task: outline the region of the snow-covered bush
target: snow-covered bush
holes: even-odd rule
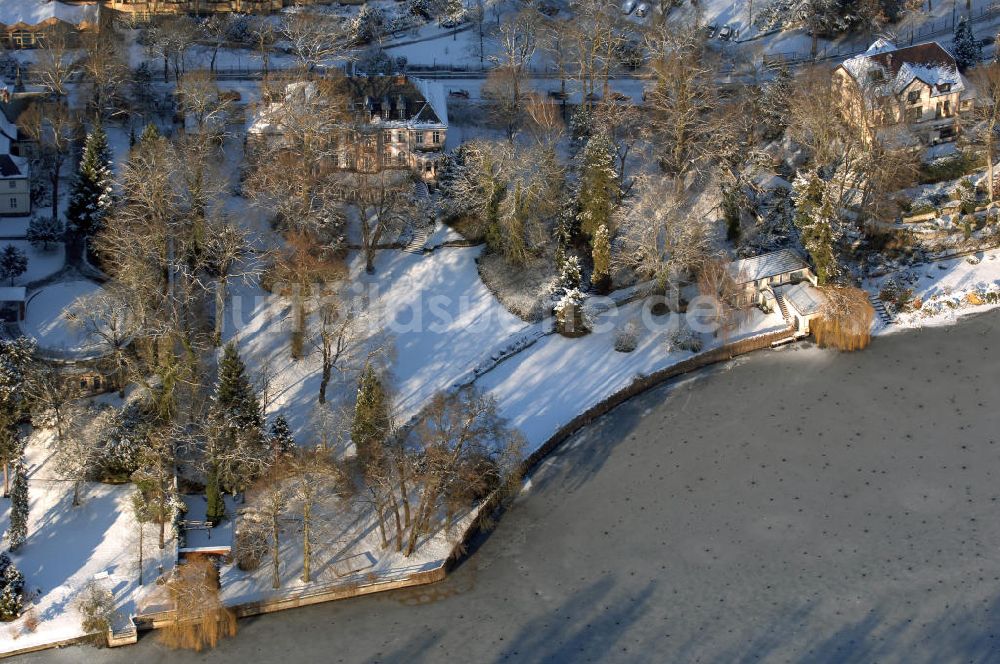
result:
[[[556,329],[561,335],[572,337],[583,336],[589,332],[590,325],[583,308],[586,297],[579,289],[570,289],[562,296],[553,309],[556,317]]]
[[[26,237],[34,248],[47,252],[55,248],[55,244],[62,240],[63,236],[63,231],[61,223],[49,216],[33,217],[28,226]]]
[[[247,518],[242,520],[235,536],[235,558],[238,568],[243,571],[253,571],[259,568],[269,550],[268,535],[264,524],[252,519]]]
[[[551,294],[558,284],[558,276],[552,261],[547,258],[537,258],[520,267],[510,265],[500,254],[490,253],[482,256],[478,261],[479,272],[483,282],[509,312],[525,321],[536,322],[544,318],[551,306]]]
[[[7,554],[0,554],[0,621],[7,622],[14,620],[20,615],[23,604],[24,577],[11,560]]]
[[[559,286],[568,290],[579,288],[582,280],[582,271],[579,258],[574,255],[570,255],[564,260],[560,273]]]
[[[381,8],[373,5],[365,4],[351,23],[350,30],[353,37],[356,41],[363,43],[375,42],[381,39],[386,32],[387,22],[385,14]]]
[[[102,481],[125,481],[138,469],[140,453],[145,443],[148,430],[148,417],[140,402],[131,402],[124,405],[120,410],[105,408],[95,418],[94,425],[96,429],[98,453],[96,461],[95,476]]]
[[[81,627],[87,634],[93,634],[95,643],[100,644],[105,641],[107,632],[111,628],[115,613],[115,604],[114,597],[111,591],[92,579],[85,586],[76,604],[76,608],[81,616]]]
[[[638,341],[638,326],[635,319],[627,321],[626,325],[619,329],[616,334],[614,347],[616,351],[627,353],[634,351],[636,349]]]
[[[680,316],[677,324],[667,334],[666,346],[668,352],[678,352],[682,351],[699,352],[702,348],[702,342],[699,334],[693,331],[687,323],[686,317]]]

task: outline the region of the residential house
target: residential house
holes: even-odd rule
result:
[[[66,36],[71,43],[84,31],[96,29],[100,15],[100,5],[95,0],[69,3],[56,0],[14,0],[0,2],[0,36],[5,47],[13,49],[33,48],[41,45],[56,32]]]
[[[28,159],[8,154],[0,154],[0,216],[25,216],[31,213],[30,184],[29,179],[30,173]]]
[[[307,5],[330,0],[107,0],[106,6],[113,10],[128,14],[141,20],[147,20],[154,15],[176,14],[185,13],[203,15],[215,13],[224,13],[235,12],[249,14],[262,14],[280,11],[283,7]]]
[[[409,169],[426,181],[435,181],[443,158],[448,125],[446,98],[442,84],[437,82],[400,76],[378,76],[374,77],[346,77],[343,82],[347,100],[346,117],[341,126],[340,149],[333,159],[332,168],[364,172],[378,172],[385,169]],[[315,83],[298,82],[286,86],[284,100],[266,105],[251,118],[248,130],[248,142],[279,139],[282,133],[281,120],[286,103],[303,103],[316,94]]]
[[[760,306],[770,311],[776,307],[775,287],[806,282],[815,285],[817,280],[809,265],[799,253],[790,249],[783,249],[777,251],[731,262],[728,267],[730,277],[734,280],[736,287],[735,306]]]
[[[780,293],[784,303],[788,321],[793,325],[793,334],[798,335],[808,335],[810,331],[810,322],[822,316],[826,299],[822,292],[807,280],[784,290]]]
[[[887,39],[877,39],[864,54],[847,59],[833,71],[834,83],[841,88],[848,116],[869,118],[880,127],[905,127],[912,135],[929,144],[954,140],[960,132],[962,114],[973,109],[975,89],[958,70],[954,57],[936,41],[899,48]]]

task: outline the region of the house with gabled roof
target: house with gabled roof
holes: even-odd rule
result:
[[[732,261],[727,267],[729,275],[736,287],[734,305],[739,306],[760,306],[771,311],[777,304],[775,294],[775,287],[806,282],[816,285],[817,279],[807,261],[797,251],[790,249],[782,249],[777,251]]]
[[[334,157],[333,168],[364,172],[378,172],[385,169],[409,169],[426,181],[436,180],[443,158],[448,125],[447,104],[443,86],[438,82],[401,76],[345,77],[342,82],[348,99],[347,118],[339,128],[342,135],[341,148]],[[277,140],[282,134],[281,120],[285,104],[307,103],[319,93],[315,82],[295,82],[286,86],[283,100],[264,105],[249,119],[248,140]]]
[[[879,38],[863,53],[848,59],[834,69],[834,83],[841,88],[850,116],[851,103],[863,104],[865,109],[873,112],[883,126],[905,126],[913,135],[930,144],[954,140],[960,132],[962,114],[972,110],[976,90],[959,71],[954,57],[937,42],[929,42],[900,48],[887,39]]]

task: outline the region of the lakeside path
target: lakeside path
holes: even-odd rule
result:
[[[966,318],[954,326],[922,329],[880,337],[864,353],[840,354],[800,344],[769,353],[756,353],[653,390],[623,405],[556,450],[533,474],[523,495],[450,577],[437,585],[289,611],[241,622],[241,634],[209,653],[195,654],[165,650],[150,633],[138,645],[119,650],[66,649],[25,656],[23,662],[281,662],[608,661],[978,662],[1000,660],[1000,379],[1000,310]]]

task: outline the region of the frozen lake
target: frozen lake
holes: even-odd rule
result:
[[[439,662],[443,661],[838,662],[1000,661],[1000,311],[954,325],[881,337],[865,352],[845,356],[804,345],[752,356],[653,391],[624,405],[549,458],[531,478],[530,487],[450,578],[435,586],[296,610],[241,622],[240,636],[200,655],[167,651],[149,635],[130,649],[93,651],[76,648],[27,656],[24,661],[78,662]]]

